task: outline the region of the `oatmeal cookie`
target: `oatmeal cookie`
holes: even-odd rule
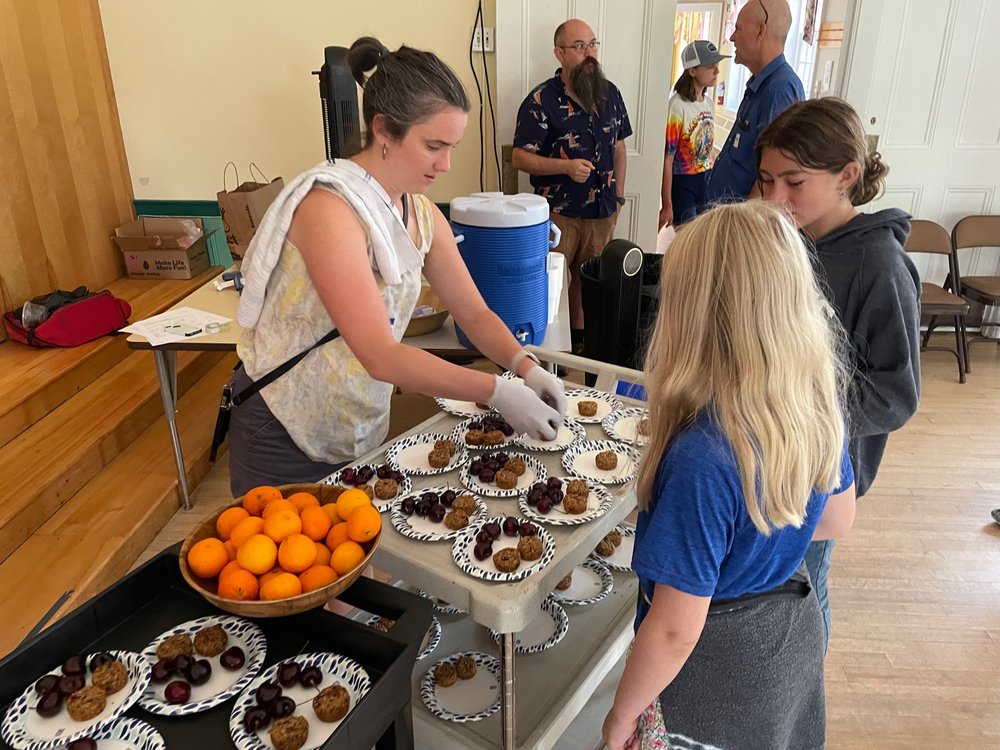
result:
[[[475,512],[476,504],[474,496],[470,495],[461,495],[455,499],[452,505],[453,511],[460,510],[464,511],[469,517]]]
[[[372,486],[368,484],[362,484],[356,488],[361,490],[367,494],[370,499],[374,499],[374,491]]]
[[[604,557],[609,557],[615,552],[615,545],[605,537],[598,544],[595,549],[596,553]]]
[[[436,468],[442,468],[447,466],[451,460],[451,454],[445,449],[436,448],[428,454],[428,462],[431,467]]]
[[[269,732],[270,739],[276,750],[297,750],[303,746],[308,738],[309,730],[308,720],[304,717],[293,715],[276,720]]]
[[[567,484],[565,491],[567,495],[581,495],[586,499],[589,495],[589,487],[586,481],[579,479],[572,479]]]
[[[555,589],[560,591],[568,589],[572,583],[572,571],[563,578],[556,584]]]
[[[228,642],[228,636],[225,630],[217,624],[209,627],[203,628],[195,634],[193,641],[194,650],[200,655],[208,657],[216,656],[226,649]]]
[[[482,444],[484,435],[483,431],[479,429],[471,429],[465,432],[465,441],[468,446],[477,446]]]
[[[394,479],[388,478],[377,480],[374,486],[374,493],[376,497],[381,500],[389,500],[395,497],[398,491],[398,484]]]
[[[375,629],[387,633],[395,625],[395,620],[384,617],[379,617],[377,621],[371,626]]]
[[[457,680],[457,672],[455,666],[449,662],[445,662],[434,668],[434,677],[436,684],[442,687],[449,687],[455,684]]]
[[[494,554],[492,558],[495,566],[502,572],[511,572],[515,570],[519,567],[521,559],[518,549],[508,547],[500,550]]]
[[[577,404],[578,411],[581,416],[590,417],[596,416],[598,407],[597,402],[592,400],[580,400]]]
[[[638,436],[649,437],[651,428],[650,421],[648,417],[642,417],[637,424],[637,432]]]
[[[444,519],[444,524],[448,529],[457,530],[468,526],[470,521],[468,513],[461,509],[453,509],[451,512],[447,513]]]
[[[449,456],[453,456],[457,450],[455,443],[449,439],[444,439],[442,440],[436,440],[434,446],[434,450],[443,450],[447,451]]]
[[[192,655],[193,651],[193,644],[190,636],[183,634],[176,634],[165,639],[157,646],[156,653],[159,660],[169,660],[181,655]]]
[[[543,550],[543,544],[541,539],[537,536],[522,536],[518,543],[517,550],[522,560],[535,561],[541,557]]]
[[[595,462],[598,469],[605,470],[614,470],[618,464],[618,456],[616,452],[612,451],[600,451],[595,458]]]
[[[475,676],[477,666],[473,657],[466,653],[458,658],[456,665],[456,671],[459,678],[465,680],[471,679]]]
[[[572,514],[581,514],[587,511],[588,505],[587,496],[579,494],[567,494],[562,501],[563,510],[567,513]]]
[[[103,688],[95,685],[91,685],[76,691],[67,698],[66,705],[70,717],[76,721],[88,721],[101,713],[106,705],[106,694]]]
[[[109,695],[121,690],[128,682],[128,673],[126,668],[120,660],[115,660],[99,666],[93,671],[92,680],[93,685],[101,688]]]
[[[496,474],[494,478],[496,485],[499,489],[512,489],[517,486],[518,476],[513,472],[506,469],[501,469]]]
[[[513,473],[519,477],[525,474],[527,468],[525,462],[520,457],[513,457],[506,461],[503,467],[504,469]]]
[[[325,688],[313,698],[312,705],[317,716],[321,721],[328,722],[340,721],[346,716],[350,708],[350,697],[348,691],[340,685],[334,685]]]
[[[605,535],[604,539],[608,541],[616,547],[618,547],[622,542],[622,535],[621,531],[617,529],[612,529],[609,533]]]
[[[504,433],[499,430],[491,430],[484,433],[482,444],[487,446],[498,445],[502,444],[505,439]]]

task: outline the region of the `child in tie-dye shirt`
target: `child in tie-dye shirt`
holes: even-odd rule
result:
[[[681,55],[684,70],[674,86],[674,92],[669,101],[661,196],[661,206],[658,229],[667,224],[681,224],[694,218],[703,201],[708,172],[712,169],[712,151],[714,138],[713,108],[711,99],[705,96],[707,89],[715,85],[719,74],[718,62],[728,57],[719,53],[715,45],[705,40],[698,40],[686,46]]]

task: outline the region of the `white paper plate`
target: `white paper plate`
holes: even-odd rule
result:
[[[572,570],[572,581],[570,587],[564,590],[553,590],[551,596],[561,603],[576,605],[588,605],[596,603],[607,597],[613,589],[614,579],[607,565],[595,558],[588,558]]]
[[[612,412],[622,408],[622,402],[614,396],[606,392],[590,389],[574,389],[566,391],[567,403],[567,418],[586,424],[595,424],[600,422]],[[587,417],[580,414],[578,406],[579,401],[596,401],[597,407],[596,415]]]
[[[493,410],[488,408],[484,409],[477,406],[475,402],[435,397],[436,404],[444,411],[454,416],[463,417],[471,417],[478,416],[492,412]]]
[[[495,565],[491,556],[481,561],[476,559],[473,553],[476,542],[476,536],[486,523],[493,521],[503,524],[504,515],[483,520],[464,529],[462,534],[455,539],[452,549],[453,558],[460,569],[474,577],[493,582],[507,582],[518,581],[544,568],[553,558],[555,550],[555,543],[548,531],[536,524],[537,536],[542,540],[543,546],[542,557],[533,561],[522,561],[517,569],[509,572],[502,572]],[[493,543],[494,554],[507,547],[517,547],[519,537],[510,537],[502,532]]]
[[[523,514],[532,520],[554,526],[571,526],[586,523],[605,514],[613,505],[613,497],[609,491],[599,484],[589,479],[584,479],[589,489],[586,512],[578,514],[572,514],[565,511],[562,503],[556,505],[546,514],[539,512],[536,507],[529,505],[526,493],[521,495],[518,502],[518,507]],[[563,482],[563,492],[568,481],[581,477],[557,477]]]
[[[480,652],[459,652],[438,661],[428,669],[421,681],[420,690],[421,700],[430,713],[438,718],[459,723],[478,721],[495,713],[500,707],[500,662],[496,657]],[[469,655],[476,661],[477,667],[475,676],[469,680],[458,680],[454,685],[447,687],[437,687],[434,678],[434,668],[444,662],[455,663],[462,655]]]
[[[445,541],[452,540],[465,529],[451,530],[442,522],[435,522],[427,517],[422,517],[414,513],[408,516],[402,509],[402,504],[406,497],[402,497],[393,503],[390,513],[390,520],[394,528],[406,537],[419,541]],[[488,510],[484,501],[465,490],[457,489],[458,496],[473,496],[476,502],[476,509],[470,517],[470,525],[481,519],[486,517]],[[442,486],[422,487],[417,493],[411,493],[415,499],[426,492],[434,492],[438,494],[452,488]]]
[[[436,440],[451,440],[450,435],[437,433],[415,435],[397,440],[389,446],[386,452],[386,459],[389,464],[407,474],[424,476],[442,474],[461,467],[468,461],[468,452],[462,443],[456,443],[456,453],[452,455],[450,463],[444,467],[439,468],[431,467],[428,461],[428,455],[433,448]]]
[[[372,504],[381,512],[386,512],[395,500],[404,496],[412,491],[412,481],[408,475],[401,470],[398,469],[403,475],[402,481],[397,482],[397,492],[394,497],[386,500],[380,499],[374,496],[374,485],[378,481],[378,477],[374,475],[366,484],[373,489]],[[340,480],[343,470],[343,468],[320,481],[321,484],[338,485],[348,488],[353,488],[359,486],[351,484],[342,484]],[[374,471],[380,466],[376,464],[368,464]]]
[[[507,451],[503,451],[511,458],[519,458],[524,461],[526,468],[525,473],[519,477],[515,487],[508,489],[501,489],[494,483],[485,483],[471,473],[471,462],[462,469],[460,477],[463,485],[478,495],[497,498],[514,498],[526,491],[527,487],[536,482],[543,481],[547,478],[547,473],[543,464],[537,459],[527,454]]]
[[[501,443],[490,445],[473,445],[466,442],[465,436],[472,424],[477,422],[479,418],[473,417],[461,422],[455,427],[451,435],[451,439],[458,445],[464,446],[471,451],[494,451],[499,450],[509,445],[515,441],[516,433],[513,433],[509,436],[504,436]]]
[[[154,727],[139,720],[128,717],[121,717],[102,729],[87,736],[98,742],[99,750],[165,750],[166,746],[162,737]]]
[[[80,722],[71,719],[64,704],[58,715],[50,718],[43,718],[34,710],[39,698],[33,686],[43,675],[39,674],[10,706],[5,716],[0,733],[7,744],[22,750],[61,750],[70,742],[98,731],[112,723],[133,705],[145,690],[150,678],[149,664],[140,654],[126,651],[107,651],[112,657],[122,662],[128,672],[128,683],[124,688],[107,696],[107,702],[104,710],[90,721]],[[57,667],[46,674],[62,675],[61,667]],[[86,684],[91,685],[91,674],[88,668],[86,675]],[[86,655],[86,662],[90,660],[91,655]]]
[[[309,723],[309,735],[301,750],[311,750],[322,746],[343,720],[335,722],[323,722],[316,715],[312,706],[312,699],[324,688],[339,684],[348,691],[350,698],[350,710],[354,709],[361,698],[370,690],[371,682],[365,670],[351,658],[331,653],[313,653],[297,655],[294,659],[301,667],[318,666],[325,676],[319,686],[312,688],[304,688],[297,684],[282,690],[282,694],[290,697],[298,704],[294,715],[305,717]],[[272,665],[250,683],[237,699],[231,713],[229,726],[231,738],[239,750],[274,750],[268,735],[271,725],[251,734],[243,725],[242,720],[247,710],[256,704],[256,689],[265,681],[276,681],[277,670],[284,661]]]
[[[649,415],[648,409],[631,407],[617,410],[612,412],[601,421],[602,428],[611,439],[621,441],[633,445],[643,446],[648,442],[649,438],[638,433],[638,427],[641,420],[648,419]]]
[[[568,419],[559,427],[556,437],[553,441],[546,441],[533,438],[525,434],[517,435],[514,443],[526,449],[545,452],[553,452],[566,450],[573,444],[586,438],[585,428],[575,420]]]
[[[629,525],[621,524],[615,528],[622,534],[622,541],[611,556],[605,557],[595,551],[591,553],[591,558],[605,565],[612,570],[623,572],[633,572],[631,566],[634,546],[635,528]]]
[[[635,447],[608,440],[591,440],[576,443],[563,454],[562,467],[572,475],[605,484],[622,484],[632,481],[637,473],[641,454]],[[617,468],[610,470],[602,470],[597,467],[595,460],[598,453],[611,450],[618,454]]]
[[[569,630],[569,619],[565,609],[551,597],[547,597],[542,603],[539,613],[526,625],[524,629],[514,635],[514,645],[515,653],[522,654],[530,654],[542,652],[559,643]],[[495,643],[500,643],[501,635],[498,631],[490,629],[490,633]]]
[[[442,628],[439,620],[432,615],[431,623],[421,643],[421,649],[416,657],[417,661],[424,659],[431,654],[440,642],[442,634]],[[365,622],[366,626],[373,627],[381,619],[381,615],[373,614]]]
[[[266,655],[266,639],[261,629],[254,623],[239,617],[227,615],[212,615],[189,621],[167,631],[152,641],[142,652],[150,668],[157,662],[156,648],[167,637],[180,634],[187,634],[193,639],[198,630],[215,625],[221,625],[229,637],[227,648],[238,645],[243,651],[246,658],[244,666],[238,670],[230,671],[220,666],[220,656],[204,657],[195,653],[192,658],[207,659],[212,667],[211,677],[205,684],[191,687],[191,699],[185,704],[170,704],[164,698],[164,690],[171,680],[184,678],[180,676],[173,676],[164,683],[150,683],[139,700],[139,706],[152,713],[168,716],[182,716],[198,713],[215,707],[241,692],[259,672]]]

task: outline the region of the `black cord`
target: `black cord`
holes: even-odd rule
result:
[[[475,66],[473,51],[476,27],[481,21],[482,13],[481,1],[474,21],[472,34],[470,38],[469,51],[469,62],[475,83],[479,100],[479,130],[480,164],[479,178],[480,192],[485,191],[485,152],[483,122],[484,113],[482,91]]]
[[[478,14],[481,36],[483,40],[482,49],[483,73],[484,75],[487,100],[489,104],[493,150],[497,171],[497,179],[498,189],[502,191],[502,177],[500,161],[497,144],[496,119],[494,109],[487,64],[486,65],[485,40],[485,30],[483,26],[482,4],[482,0],[478,2],[479,9]]]

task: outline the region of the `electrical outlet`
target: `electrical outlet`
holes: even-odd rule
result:
[[[472,48],[474,52],[494,52],[494,27],[482,27],[476,26],[473,32]]]

